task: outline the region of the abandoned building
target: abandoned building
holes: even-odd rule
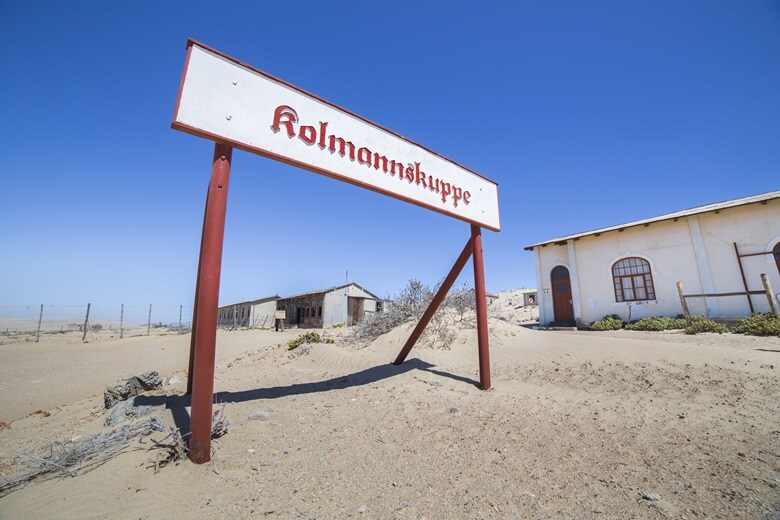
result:
[[[707,205],[647,219],[557,238],[524,247],[535,252],[540,325],[569,324],[586,325],[614,313],[626,320],[657,316],[674,316],[683,312],[677,281],[686,295],[721,295],[686,299],[690,312],[714,318],[744,317],[756,312],[767,312],[771,309],[766,294],[721,296],[725,293],[743,293],[763,290],[761,274],[765,274],[776,299],[780,289],[780,191]]]
[[[353,282],[345,285],[297,294],[283,298],[277,295],[255,300],[222,306],[218,310],[218,327],[230,329],[247,328],[274,328],[276,311],[284,311],[285,326],[296,326],[302,328],[325,328],[337,325],[351,326],[361,321],[365,316],[382,310],[382,300]]]
[[[228,305],[218,308],[218,328],[232,329],[247,328],[272,328],[274,325],[274,319],[278,297],[280,296],[276,295],[260,299]]]
[[[297,326],[303,328],[325,328],[337,325],[351,326],[361,321],[366,315],[381,311],[382,301],[376,296],[355,283],[351,283],[346,285],[298,294],[279,299],[277,303],[277,309],[286,312],[285,324],[289,326]]]

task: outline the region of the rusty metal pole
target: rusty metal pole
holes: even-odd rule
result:
[[[194,313],[193,352],[191,415],[189,449],[189,458],[195,463],[200,464],[210,461],[215,352],[219,288],[228,187],[232,153],[232,147],[218,143],[215,146],[211,179],[208,192],[201,248],[201,255]]]
[[[397,365],[402,364],[442,302],[465,265],[472,253],[472,241],[470,238],[460,255],[429,305],[396,359],[392,364]]]
[[[471,228],[472,236],[473,262],[475,286],[478,344],[480,375],[480,389],[487,390],[491,388],[489,344],[485,282],[484,277],[484,264],[483,257],[481,227],[472,224]]]

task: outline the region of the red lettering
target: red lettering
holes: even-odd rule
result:
[[[405,174],[405,179],[410,183],[414,181],[414,166],[410,164],[406,167]]]
[[[327,122],[320,122],[320,129],[319,142],[318,144],[321,149],[324,149],[326,146],[325,142],[326,136],[326,132],[328,124]]]
[[[453,201],[454,207],[458,207],[458,201],[462,199],[463,192],[462,188],[453,186]]]
[[[371,167],[371,161],[372,153],[369,149],[365,147],[361,147],[358,151],[357,157],[358,163],[367,165],[367,166]]]
[[[299,137],[302,141],[308,145],[313,145],[316,141],[317,136],[316,134],[316,130],[314,127],[305,125],[300,127],[299,132]]]
[[[288,137],[292,139],[295,135],[295,131],[293,123],[298,123],[299,120],[296,111],[287,105],[280,105],[275,110],[273,123],[271,127],[276,134],[280,131],[280,125],[285,125]]]
[[[380,163],[381,161],[383,173],[388,173],[388,158],[385,156],[377,154],[379,153],[374,153],[374,168],[378,170],[380,169]]]
[[[451,194],[451,184],[446,182],[442,182],[440,183],[441,189],[440,191],[441,195],[442,203],[445,203],[446,201],[447,196]]]
[[[427,187],[426,181],[425,172],[420,169],[420,163],[415,161],[415,181],[417,185],[423,184],[422,185],[423,188]]]
[[[350,141],[346,141],[342,138],[335,136],[331,135],[329,138],[329,151],[332,153],[336,152],[336,143],[338,142],[339,147],[338,150],[338,154],[345,157],[347,145],[349,148],[349,158],[354,161],[355,159],[355,149],[354,144]]]
[[[323,150],[327,148],[331,154],[336,153],[343,157],[348,156],[350,160],[355,161],[362,165],[382,171],[403,180],[429,190],[440,195],[443,204],[447,204],[447,199],[451,196],[452,204],[456,209],[460,204],[469,205],[472,194],[460,187],[428,174],[422,170],[420,162],[409,162],[405,164],[378,153],[373,152],[367,147],[356,147],[354,143],[343,138],[333,135],[327,135],[328,122],[319,121],[319,127],[304,125],[299,126],[299,118],[297,112],[291,107],[287,105],[280,105],[275,109],[271,128],[275,134],[284,131],[290,139],[296,136],[307,145],[317,144]]]
[[[404,168],[403,164],[394,160],[391,160],[390,172],[391,176],[394,176],[396,172],[396,168],[398,170],[397,172],[399,176],[399,178],[402,178],[404,173]]]

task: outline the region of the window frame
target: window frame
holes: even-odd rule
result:
[[[614,261],[610,269],[613,289],[616,303],[650,302],[657,300],[657,296],[652,273],[652,266],[647,259],[636,256],[627,256]],[[643,294],[638,298],[637,293],[641,290]]]

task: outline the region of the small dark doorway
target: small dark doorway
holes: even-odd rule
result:
[[[553,295],[553,302],[554,318],[556,322],[573,322],[574,318],[569,270],[563,266],[556,266],[551,273],[551,287]]]

